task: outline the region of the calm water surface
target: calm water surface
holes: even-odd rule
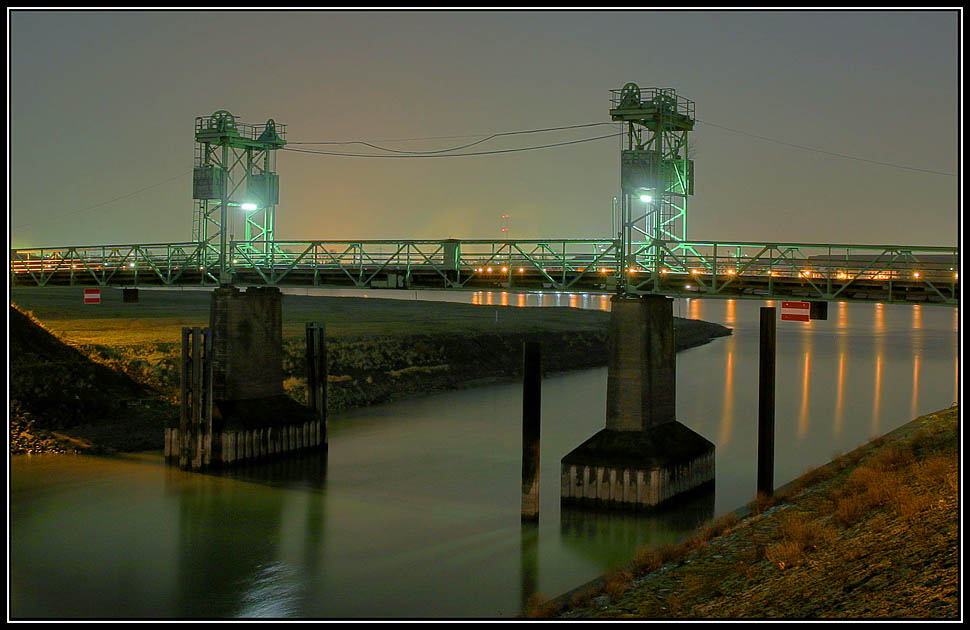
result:
[[[165,466],[159,452],[104,459],[80,456],[20,456],[10,458],[10,615],[26,617],[511,617],[532,592],[554,597],[629,559],[637,546],[678,540],[702,521],[749,502],[755,492],[759,301],[677,300],[674,314],[721,323],[734,329],[734,335],[678,354],[678,419],[716,443],[717,489],[680,509],[647,518],[559,510],[559,459],[605,424],[606,368],[550,376],[542,382],[541,516],[538,528],[520,525],[521,386],[511,384],[460,391],[347,413],[330,420],[329,455],[250,468],[225,476],[184,473]],[[776,481],[778,485],[922,414],[956,402],[959,382],[957,310],[953,308],[832,303],[828,321],[778,322]],[[464,300],[482,304],[555,305],[609,309],[609,297],[599,295],[417,292],[347,292],[345,294]]]

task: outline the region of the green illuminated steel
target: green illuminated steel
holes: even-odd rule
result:
[[[193,196],[196,205],[193,223],[193,241],[205,245],[204,265],[217,265],[221,284],[228,283],[230,275],[227,248],[232,240],[241,251],[264,252],[271,248],[274,240],[275,208],[279,200],[278,176],[275,172],[276,151],[285,145],[285,126],[270,119],[263,125],[239,123],[229,111],[220,110],[209,116],[195,118],[196,151],[193,184]],[[243,228],[240,240],[234,233],[234,226],[241,219]]]
[[[693,161],[690,155],[688,133],[693,130],[695,117],[693,101],[677,95],[672,88],[640,88],[636,83],[628,83],[620,90],[611,90],[611,120],[626,122],[626,145],[621,152],[620,229],[621,268],[647,257],[647,266],[655,271],[660,254],[656,242],[687,241],[687,198],[694,193]],[[619,291],[629,290],[630,284],[626,276],[620,276]]]
[[[617,290],[621,277],[628,292],[687,297],[768,299],[847,300],[957,305],[959,300],[959,248],[923,246],[689,241],[633,242],[628,256],[621,253],[622,241],[603,239],[468,240],[428,240],[274,241],[262,250],[245,241],[227,242],[228,261],[225,273],[229,282],[246,285],[388,288],[494,289],[596,292]],[[214,286],[220,283],[220,266],[205,243],[187,243],[80,246],[11,250],[11,284],[38,286]]]

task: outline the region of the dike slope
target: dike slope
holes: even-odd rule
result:
[[[553,600],[534,597],[526,616],[575,619],[928,619],[955,620],[960,618],[960,517],[959,494],[960,408],[952,407],[919,418],[781,487],[772,498],[759,497],[754,503],[714,520],[680,545],[638,549],[631,563]]]

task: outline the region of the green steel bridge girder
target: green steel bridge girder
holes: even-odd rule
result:
[[[527,239],[513,240],[448,239],[442,240],[354,240],[272,241],[267,248],[255,248],[245,240],[229,243],[228,266],[234,284],[248,285],[386,288],[492,289],[651,293],[682,297],[869,301],[957,305],[959,301],[959,248],[922,246],[694,241],[646,241],[634,243],[626,267],[621,269],[620,241],[609,239]],[[219,250],[210,243],[185,242],[177,243],[77,246],[10,250],[10,277],[12,286],[218,286]]]

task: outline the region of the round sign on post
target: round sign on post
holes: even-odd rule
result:
[[[83,291],[83,300],[84,304],[100,304],[101,298],[100,288],[85,288]]]

